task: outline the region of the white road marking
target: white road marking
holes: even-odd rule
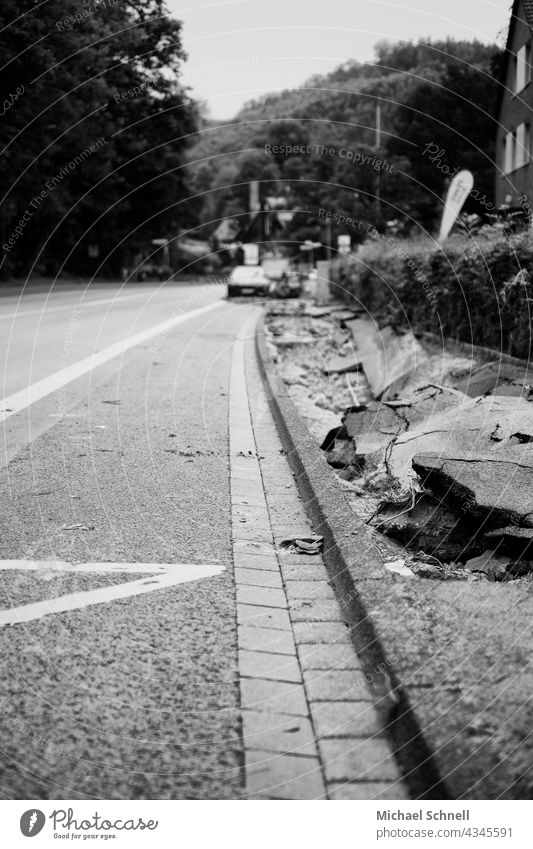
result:
[[[88,606],[128,598],[185,583],[215,576],[220,574],[226,569],[224,565],[165,564],[139,563],[88,563],[76,565],[61,561],[0,560],[0,571],[41,571],[41,577],[49,577],[59,573],[82,574],[133,573],[145,573],[146,577],[137,580],[87,591],[83,591],[9,609],[0,613],[0,627],[38,620],[47,615],[82,609]]]
[[[96,300],[78,301],[68,305],[53,307],[49,307],[45,304],[41,309],[21,310],[6,314],[0,314],[0,320],[13,319],[39,315],[44,317],[50,313],[65,311],[75,311],[94,306],[99,306],[111,303],[118,305],[124,301],[135,299],[146,296],[147,292],[131,295],[121,296],[113,298],[98,299]]]
[[[0,400],[0,422],[17,413],[83,375],[114,358],[160,334],[162,334],[191,319],[220,307],[223,302],[218,301],[171,318],[152,327],[109,346],[101,351],[86,358],[47,377],[12,395]]]

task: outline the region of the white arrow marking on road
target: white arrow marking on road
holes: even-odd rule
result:
[[[131,597],[189,582],[220,575],[225,569],[224,565],[162,564],[140,563],[88,563],[76,565],[61,561],[0,560],[0,571],[36,571],[41,573],[41,577],[51,577],[63,573],[75,574],[146,573],[147,577],[132,581],[87,591],[82,591],[35,603],[24,605],[9,609],[0,613],[0,626],[10,625],[37,620],[47,615],[80,609],[93,605]]]

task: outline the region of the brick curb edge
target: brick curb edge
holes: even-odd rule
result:
[[[366,526],[358,522],[345,500],[331,471],[276,372],[267,347],[264,320],[261,316],[256,329],[256,351],[276,424],[299,490],[316,531],[324,537],[323,558],[344,616],[351,629],[353,643],[372,682],[371,688],[376,698],[376,707],[381,717],[412,798],[446,800],[450,797],[422,733],[417,717],[402,689],[400,671],[387,660],[386,643],[368,612],[371,600],[365,598],[365,588],[358,580],[358,571],[369,566],[379,570],[383,568]],[[385,674],[376,675],[376,670],[386,670]]]

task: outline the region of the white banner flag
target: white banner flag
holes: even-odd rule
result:
[[[474,180],[472,173],[467,170],[462,170],[456,174],[449,187],[443,213],[438,241],[441,246],[446,239],[455,223],[466,200],[473,188]]]

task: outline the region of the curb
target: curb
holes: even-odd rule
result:
[[[353,642],[376,699],[376,708],[379,713],[412,798],[446,800],[450,797],[422,733],[418,720],[401,685],[401,675],[387,657],[386,643],[370,613],[373,601],[366,594],[364,583],[358,580],[362,573],[383,575],[383,565],[377,554],[368,528],[358,521],[343,496],[331,470],[300,416],[283,383],[277,374],[268,350],[263,316],[259,320],[256,330],[256,351],[276,424],[299,490],[316,532],[324,537],[323,558],[343,613],[351,630]]]

